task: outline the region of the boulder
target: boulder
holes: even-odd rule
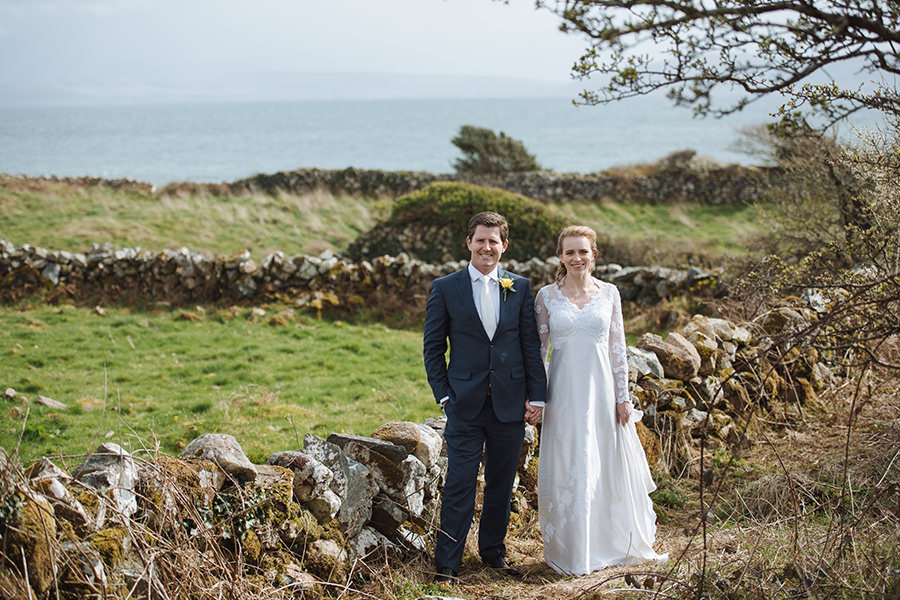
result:
[[[638,343],[638,348],[653,352],[657,356],[666,377],[687,381],[697,375],[700,365],[700,358],[693,346],[677,333],[670,333],[668,342],[663,340],[659,335],[648,332],[642,335]]]
[[[412,422],[391,422],[378,427],[372,434],[372,438],[386,441],[404,447],[407,452],[420,460],[426,468],[430,468],[440,456],[442,447],[442,439],[432,428],[426,425]]]
[[[326,523],[334,518],[338,513],[342,504],[342,499],[329,489],[326,489],[322,494],[304,503],[304,504],[316,518],[321,523]]]
[[[383,493],[380,493],[373,499],[372,514],[370,521],[370,525],[386,536],[390,536],[405,522],[410,518],[409,513],[396,502]]]
[[[381,490],[415,516],[421,515],[423,509],[424,495],[423,481],[425,474],[425,467],[415,456],[407,456],[400,464],[396,464],[385,456],[369,447],[355,441],[349,441],[344,447],[344,453],[365,465],[372,473]]]
[[[387,458],[397,464],[405,460],[409,453],[405,447],[391,442],[369,437],[346,434],[331,433],[326,441],[336,444],[344,450],[344,453],[350,455],[346,451],[346,446],[350,443],[354,443],[365,447]]]
[[[649,376],[660,378],[664,377],[664,371],[656,354],[652,350],[627,346],[627,358],[629,379],[633,382],[638,382],[641,378]]]
[[[137,511],[137,499],[134,489],[138,479],[138,474],[136,466],[130,454],[117,444],[108,442],[100,445],[90,457],[72,472],[74,479],[101,492],[109,492],[116,504],[117,509],[122,515],[129,517]]]
[[[180,454],[180,458],[191,459],[204,459],[212,461],[227,474],[238,482],[251,481],[256,478],[257,473],[254,465],[250,462],[236,438],[230,434],[211,433],[202,435],[190,442]]]
[[[349,554],[350,560],[362,560],[374,554],[382,551],[391,553],[395,553],[399,550],[393,542],[380,532],[370,527],[364,527],[355,535],[348,539]]]
[[[288,468],[293,472],[293,486],[294,496],[301,502],[308,502],[324,495],[326,491],[330,491],[330,485],[334,476],[331,470],[317,460],[299,451],[283,451],[273,455],[268,459],[267,464]]]

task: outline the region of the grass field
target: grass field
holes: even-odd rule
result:
[[[340,250],[390,212],[391,199],[338,197],[325,192],[271,196],[260,194],[227,197],[204,194],[157,195],[149,191],[133,190],[118,191],[100,187],[80,187],[58,182],[10,180],[0,187],[0,237],[18,246],[27,243],[53,250],[84,251],[92,244],[109,242],[118,247],[140,247],[153,250],[185,246],[192,250],[229,255],[248,248],[256,260],[279,249],[289,255],[298,253],[317,254],[327,248]],[[732,254],[743,254],[745,238],[760,231],[758,208],[749,206],[663,205],[576,202],[549,205],[569,222],[592,226],[614,246],[635,245],[627,254],[661,263],[699,254],[712,260]]]
[[[104,315],[84,306],[0,306],[0,387],[16,389],[17,398],[0,400],[0,444],[9,451],[18,446],[20,457],[27,460],[51,453],[78,454],[89,452],[106,437],[133,449],[159,443],[162,450],[176,454],[194,437],[211,431],[235,434],[252,460],[263,462],[275,451],[295,448],[307,431],[323,437],[334,431],[369,435],[380,424],[396,420],[419,421],[438,414],[425,379],[419,331],[393,331],[379,324],[357,325],[299,315],[285,325],[269,325],[272,316],[287,309],[269,306],[265,316],[254,317],[249,308],[138,312],[107,307]],[[66,409],[52,409],[33,402],[40,395],[65,403]]]
[[[254,461],[263,461],[274,451],[294,448],[307,431],[324,437],[334,430],[367,435],[384,421],[421,419],[438,414],[424,376],[420,329],[390,329],[379,323],[347,323],[316,319],[299,313],[285,325],[269,326],[272,315],[288,310],[285,306],[266,307],[267,315],[253,318],[250,308],[208,307],[185,311],[106,306],[104,316],[84,306],[48,306],[28,302],[15,306],[0,306],[0,391],[13,387],[18,396],[4,402],[0,416],[0,445],[28,460],[50,453],[79,454],[91,451],[100,440],[110,438],[134,449],[143,445],[177,453],[188,441],[205,432],[222,431],[234,434]],[[111,242],[114,246],[156,249],[179,247],[227,255],[248,248],[257,259],[276,250],[292,253],[317,253],[326,248],[340,249],[391,211],[390,199],[334,197],[328,193],[224,196],[183,193],[164,197],[141,189],[124,191],[37,180],[8,180],[0,189],[0,237],[17,245],[28,243],[54,250],[84,251],[93,243]],[[743,252],[740,240],[757,229],[755,207],[664,206],[569,203],[552,206],[570,222],[591,224],[603,235],[650,249],[648,257],[686,255],[697,249],[724,255]],[[66,409],[52,409],[33,402],[39,394],[67,404]],[[629,340],[643,332],[629,331]]]

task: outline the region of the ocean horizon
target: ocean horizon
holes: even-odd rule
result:
[[[735,149],[743,128],[765,125],[778,103],[753,104],[746,110],[723,119],[693,118],[690,110],[674,107],[663,97],[646,96],[599,106],[574,106],[570,98],[335,100],[75,106],[0,107],[0,173],[30,176],[125,178],[161,185],[173,182],[228,182],[258,174],[307,168],[338,169],[348,168],[449,173],[460,153],[450,142],[463,124],[485,127],[522,141],[544,169],[565,173],[593,173],[613,167],[655,162],[674,151],[691,150],[722,163],[756,164],[760,161]]]

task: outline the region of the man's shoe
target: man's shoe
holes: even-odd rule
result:
[[[437,584],[453,584],[457,577],[457,573],[448,567],[442,567],[437,569],[437,574],[433,577],[433,582]]]
[[[508,564],[505,557],[501,556],[489,561],[485,561],[485,564],[489,567],[506,575],[514,577],[522,577],[522,572]]]

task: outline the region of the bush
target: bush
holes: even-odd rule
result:
[[[499,136],[489,129],[465,125],[460,128],[459,134],[450,141],[462,151],[464,156],[453,163],[458,173],[497,175],[514,172],[523,172],[541,170],[534,156],[528,152],[522,143],[500,132]]]
[[[504,190],[457,182],[443,182],[434,184],[398,199],[389,218],[355,240],[347,250],[353,260],[368,259],[385,254],[395,256],[403,252],[420,260],[431,263],[466,260],[470,255],[465,245],[468,220],[476,213],[487,210],[497,212],[505,216],[510,224],[510,245],[503,257],[523,261],[536,257],[543,259],[555,255],[557,235],[566,224],[541,203]]]

